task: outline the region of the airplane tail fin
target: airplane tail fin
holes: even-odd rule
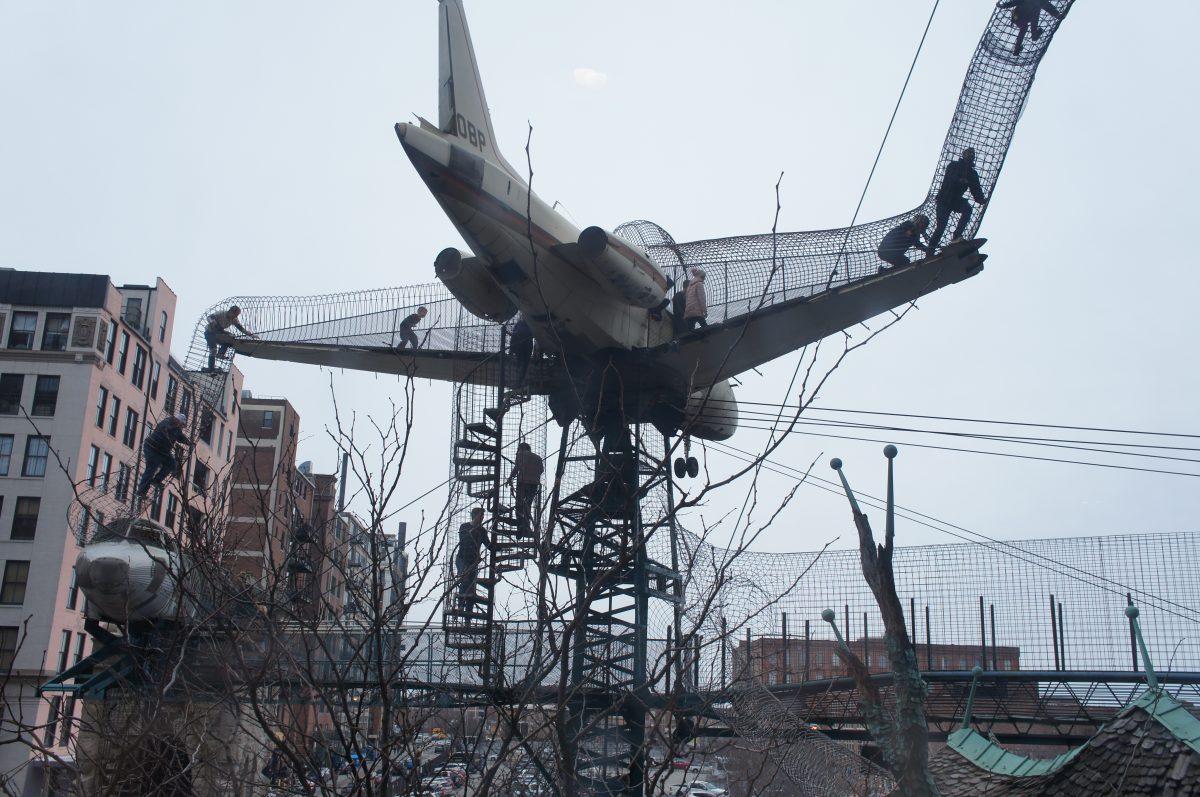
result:
[[[498,149],[469,31],[461,0],[440,0],[439,20],[439,127],[443,132],[457,137],[469,148],[476,151],[484,158],[502,167],[517,180],[525,181],[503,157]]]

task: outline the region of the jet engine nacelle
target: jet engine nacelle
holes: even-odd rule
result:
[[[454,248],[446,248],[435,258],[435,274],[466,310],[477,317],[494,322],[504,322],[516,315],[517,308],[510,298],[504,293],[485,265],[479,258],[467,255]]]
[[[735,433],[738,423],[738,413],[737,404],[729,380],[724,380],[708,388],[693,392],[689,397],[685,410],[685,432],[693,437],[709,440],[720,441],[728,439]]]
[[[649,309],[658,306],[664,297],[668,284],[667,278],[645,253],[619,237],[595,226],[591,226],[582,231],[578,240],[578,251],[582,259],[595,268],[595,276],[618,296],[633,305]]]

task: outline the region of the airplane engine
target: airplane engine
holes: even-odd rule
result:
[[[693,392],[689,397],[685,410],[685,430],[693,437],[709,440],[720,441],[728,439],[734,434],[738,424],[738,415],[737,404],[729,380],[724,380],[708,388]]]
[[[479,258],[467,255],[454,248],[448,248],[441,251],[435,260],[435,271],[437,276],[466,310],[477,317],[494,322],[504,322],[516,315],[517,307],[502,290],[485,265]]]
[[[582,258],[596,269],[596,276],[619,296],[633,305],[649,309],[660,304],[666,293],[668,282],[666,277],[644,252],[617,236],[595,226],[591,226],[582,231],[578,240],[578,252]]]

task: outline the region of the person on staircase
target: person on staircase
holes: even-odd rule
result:
[[[541,487],[544,465],[543,459],[533,451],[527,442],[521,442],[518,446],[513,468],[507,482],[511,487],[515,480],[516,512],[519,530],[523,535],[528,535],[531,530],[532,509]]]
[[[513,359],[516,370],[511,386],[515,389],[521,389],[525,387],[528,369],[534,353],[534,343],[532,331],[528,324],[523,317],[518,317],[512,328],[509,340],[509,353]]]
[[[1002,0],[997,7],[1001,9],[1012,9],[1013,23],[1019,28],[1013,51],[1014,56],[1021,53],[1026,35],[1031,32],[1031,40],[1036,41],[1040,38],[1042,31],[1040,24],[1040,16],[1043,11],[1056,20],[1062,20],[1062,15],[1049,0]]]
[[[227,310],[208,315],[208,322],[204,331],[204,337],[209,350],[207,367],[203,369],[203,373],[217,373],[216,360],[225,358],[230,346],[222,340],[227,337],[227,330],[232,326],[250,338],[258,337],[239,322],[241,307],[232,304]]]
[[[403,350],[407,344],[414,350],[420,348],[420,342],[413,328],[422,321],[427,315],[428,311],[426,307],[420,306],[415,313],[411,314],[401,321],[399,331],[401,342],[394,348],[398,351]]]
[[[951,213],[959,213],[959,219],[951,240],[961,239],[972,215],[972,206],[965,196],[968,191],[978,204],[982,206],[987,202],[982,190],[978,173],[975,168],[975,151],[971,146],[963,150],[961,158],[953,161],[947,166],[942,184],[937,194],[935,203],[936,213],[936,223],[934,231],[929,240],[929,251],[934,252],[938,249]]]
[[[928,227],[928,218],[923,214],[916,214],[909,220],[895,227],[885,234],[877,250],[878,257],[890,265],[898,267],[905,266],[910,264],[907,254],[908,250],[914,248],[927,253],[931,253],[931,248],[920,241]]]
[[[476,507],[471,510],[470,521],[462,523],[459,530],[459,539],[454,561],[456,573],[459,604],[463,609],[471,609],[477,601],[476,589],[482,550],[487,543],[487,533],[484,523],[484,508]]]
[[[158,423],[143,443],[144,468],[135,493],[140,498],[145,497],[151,484],[161,485],[169,475],[177,470],[179,465],[174,454],[176,444],[190,445],[192,441],[183,433],[187,417],[181,412],[169,416]]]

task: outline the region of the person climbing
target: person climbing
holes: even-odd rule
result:
[[[655,307],[649,309],[648,313],[651,319],[658,321],[662,321],[662,314],[672,303],[672,298],[669,293],[674,286],[674,280],[668,277],[664,297]]]
[[[509,354],[513,357],[516,368],[515,377],[512,382],[513,387],[520,387],[525,385],[529,364],[533,357],[534,345],[532,330],[521,315],[513,325],[509,339]]]
[[[692,278],[689,282],[685,293],[684,312],[685,331],[690,331],[698,327],[707,327],[707,308],[705,286],[706,271],[698,267],[693,267],[691,271]]]
[[[397,351],[404,349],[406,344],[415,349],[420,348],[420,342],[415,333],[413,328],[425,318],[428,313],[427,307],[420,306],[414,314],[411,314],[401,321],[399,332],[401,340],[399,344],[395,347]]]
[[[923,214],[916,214],[909,220],[895,227],[885,234],[877,250],[878,258],[895,267],[910,265],[910,261],[906,254],[909,249],[915,248],[931,255],[931,248],[920,241],[928,227],[928,217]],[[881,271],[885,266],[880,266]]]
[[[959,220],[951,240],[956,240],[962,237],[972,215],[972,207],[964,195],[968,191],[978,204],[984,205],[987,201],[983,194],[978,173],[974,167],[975,151],[971,146],[963,150],[961,158],[952,162],[947,166],[942,184],[937,194],[935,203],[936,213],[936,223],[934,231],[928,242],[928,250],[931,254],[938,248],[951,213],[959,213]]]
[[[1042,31],[1040,24],[1040,16],[1043,11],[1056,20],[1062,20],[1062,15],[1049,0],[1002,0],[997,7],[1001,9],[1012,9],[1013,23],[1019,28],[1013,51],[1013,55],[1020,55],[1026,35],[1031,32],[1031,40],[1036,41],[1040,38]]]
[[[455,569],[458,582],[457,586],[460,605],[469,609],[476,601],[476,587],[481,560],[481,549],[487,544],[487,533],[484,523],[484,508],[476,507],[471,510],[470,521],[462,523],[459,530],[459,540],[455,558]]]
[[[521,442],[518,446],[513,468],[507,481],[510,486],[515,482],[516,507],[518,526],[522,533],[528,534],[531,529],[532,506],[540,490],[544,466],[542,458],[533,451],[527,442]]]
[[[234,327],[250,338],[258,338],[238,321],[242,309],[236,305],[231,305],[227,310],[208,315],[208,321],[203,334],[209,350],[207,367],[202,371],[206,373],[212,373],[217,372],[215,361],[219,358],[223,360],[228,352],[230,346],[222,340],[230,327]]]
[[[161,485],[169,475],[177,470],[179,466],[174,454],[175,444],[191,445],[191,440],[183,433],[187,417],[181,412],[163,419],[146,438],[142,446],[144,462],[144,468],[136,492],[137,496],[144,497],[147,493],[151,484]]]

